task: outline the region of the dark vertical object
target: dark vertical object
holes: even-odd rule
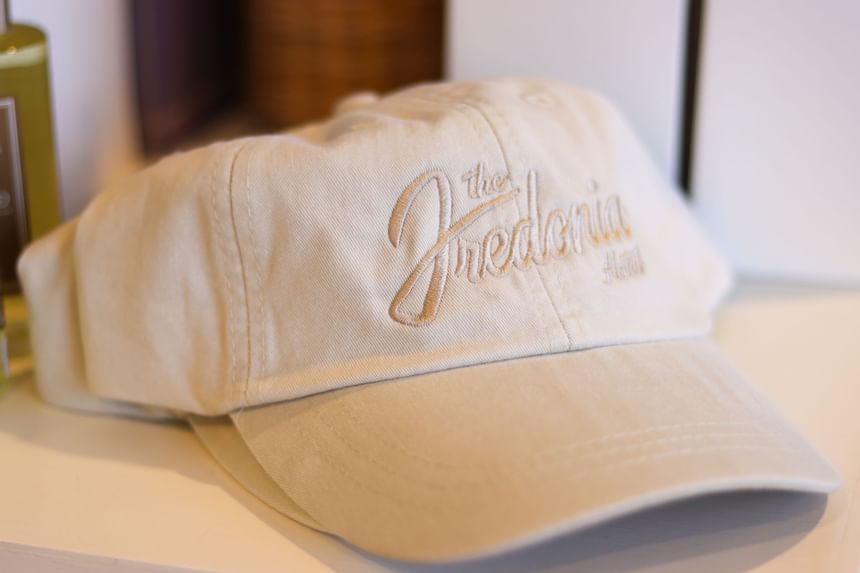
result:
[[[326,117],[340,98],[356,91],[372,91],[383,93],[417,82],[439,80],[442,75],[444,0],[317,0],[311,1],[247,0],[248,46],[246,64],[249,107],[262,119],[275,126],[288,126]]]
[[[701,35],[703,17],[706,0],[689,0],[685,50],[686,56],[685,60],[682,129],[678,182],[685,194],[691,195],[690,183],[695,132],[695,120],[698,74],[700,59]]]
[[[137,100],[143,149],[147,153],[162,153],[171,150],[182,138],[224,107],[238,100],[240,82],[239,67],[242,57],[239,51],[243,45],[241,0],[132,0],[131,8]]]
[[[16,263],[19,255],[29,241],[29,233],[27,228],[26,205],[23,187],[14,97],[0,97],[0,295],[19,292],[19,286],[16,279]]]

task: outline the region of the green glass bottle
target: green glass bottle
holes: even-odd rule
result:
[[[46,36],[36,27],[9,23],[8,0],[0,0],[0,274],[3,294],[18,292],[15,269],[15,263],[20,252],[29,241],[39,237],[58,225],[61,220],[52,124]]]
[[[7,0],[0,0],[0,297],[0,303],[8,312],[0,321],[0,381],[16,372],[16,367],[28,353],[26,339],[26,321],[23,302],[20,297],[15,267],[18,256],[28,242],[39,237],[58,225],[62,219],[58,190],[51,111],[47,45],[45,35],[36,27],[10,24]]]

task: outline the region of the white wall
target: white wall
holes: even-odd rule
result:
[[[693,179],[693,191],[698,215],[743,275],[777,279],[841,283],[860,283],[860,3],[855,0],[755,0],[723,0],[708,2],[705,14]]]
[[[675,180],[678,159],[687,0],[448,0],[447,75],[453,79],[474,79],[508,75],[548,76],[571,81],[604,92],[624,111],[654,157],[670,179]]]
[[[62,202],[66,218],[78,214],[90,197],[109,182],[141,166],[142,161],[137,152],[133,111],[130,45],[130,30],[127,14],[127,2],[120,0],[11,0],[10,13],[16,22],[35,24],[47,33],[50,52],[50,71],[52,79],[55,137],[58,156]]]

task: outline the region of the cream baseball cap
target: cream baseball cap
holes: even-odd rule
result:
[[[288,133],[237,140],[175,155],[96,197],[82,216],[29,247],[18,265],[29,305],[38,385],[48,400],[78,409],[134,415],[188,417],[218,459],[260,497],[292,518],[374,553],[405,560],[444,561],[497,553],[668,501],[730,490],[775,489],[830,493],[839,481],[832,467],[706,338],[711,312],[732,283],[726,266],[697,229],[678,194],[661,178],[618,113],[600,97],[567,85],[546,81],[507,80],[477,83],[427,85],[342,106],[335,118]]]

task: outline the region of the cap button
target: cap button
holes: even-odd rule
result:
[[[338,101],[334,110],[335,115],[341,115],[349,112],[367,107],[379,100],[379,94],[369,91],[355,93],[345,97]]]
[[[550,107],[554,106],[555,102],[554,98],[549,94],[541,90],[536,90],[527,93],[522,96],[524,101],[531,104],[546,107]]]

